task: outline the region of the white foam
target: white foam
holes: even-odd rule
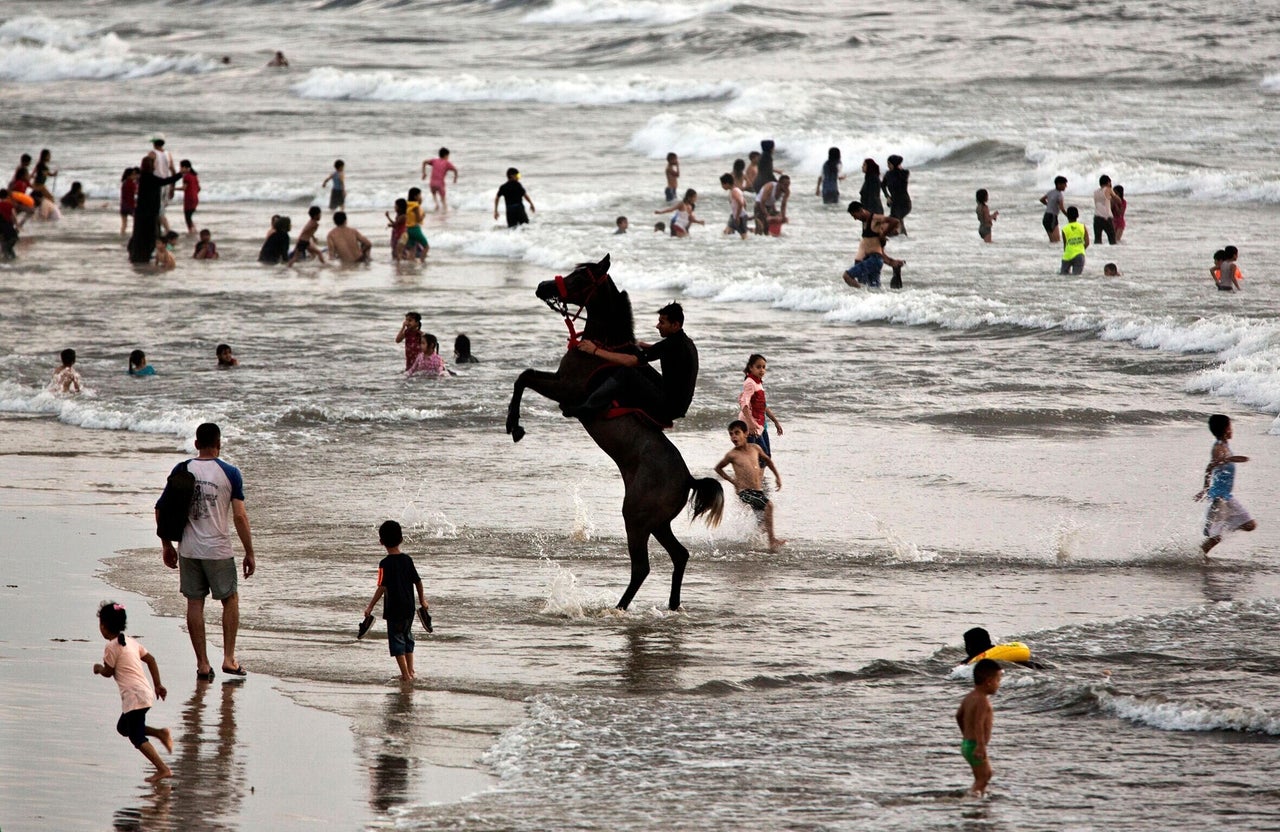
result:
[[[208,414],[188,408],[176,408],[157,413],[152,407],[141,411],[120,410],[102,402],[91,391],[75,396],[28,388],[10,381],[0,381],[0,412],[43,414],[52,415],[63,423],[88,429],[121,430],[152,434],[170,435],[186,439],[194,435],[196,427],[202,422],[209,421]]]
[[[598,618],[613,614],[622,615],[626,614],[615,610],[615,602],[610,597],[600,593],[591,594],[579,586],[577,578],[572,571],[563,567],[555,561],[544,557],[541,561],[542,571],[548,582],[546,598],[540,612],[545,615],[571,619]]]
[[[1124,186],[1127,195],[1142,194],[1184,194],[1196,201],[1280,203],[1280,178],[1262,173],[1136,158],[1082,146],[1048,147],[1032,144],[1027,147],[1026,158],[1035,165],[1035,172],[1028,175],[1028,181],[1041,185],[1061,174],[1069,179],[1068,197],[1078,201],[1088,199],[1100,175],[1106,172],[1116,184]]]
[[[641,76],[613,79],[581,75],[553,78],[515,78],[487,79],[467,74],[449,76],[407,75],[383,71],[355,72],[325,67],[315,69],[290,89],[297,95],[306,99],[449,103],[502,102],[536,102],[555,105],[600,106],[640,103],[661,103],[727,99],[739,93],[739,85],[729,81],[709,82]]]
[[[1280,735],[1280,715],[1259,708],[1240,706],[1213,706],[1197,701],[1166,701],[1162,699],[1111,694],[1104,691],[1098,694],[1100,704],[1104,709],[1124,719],[1167,731],[1231,731]]]
[[[554,0],[550,5],[527,13],[522,19],[527,23],[554,25],[583,25],[616,22],[656,25],[678,23],[726,11],[736,4],[731,0],[706,0],[702,2],[670,2],[666,0]]]
[[[973,143],[973,139],[956,137],[940,138],[901,133],[837,134],[832,132],[800,129],[763,130],[758,123],[758,112],[779,109],[774,101],[784,101],[788,113],[806,110],[813,101],[807,94],[784,85],[757,84],[745,88],[716,114],[663,113],[654,116],[630,137],[628,148],[654,159],[662,159],[669,151],[691,158],[745,157],[750,151],[759,149],[761,139],[768,137],[776,142],[776,155],[787,161],[777,166],[790,171],[818,176],[832,146],[841,148],[847,174],[856,178],[862,157],[883,158],[894,153],[902,154],[908,165],[922,164],[944,158]]]
[[[173,72],[191,74],[211,71],[218,66],[214,61],[199,55],[146,55],[133,52],[130,45],[113,33],[95,35],[88,23],[56,22],[37,16],[16,18],[0,25],[0,79],[20,82],[37,83],[65,80],[127,80],[160,75]]]
[[[1270,73],[1265,76],[1260,83],[1260,87],[1265,91],[1270,92],[1280,92],[1280,73]]]

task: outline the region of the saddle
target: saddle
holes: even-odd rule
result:
[[[633,414],[638,415],[661,430],[669,430],[674,426],[672,421],[660,421],[642,408],[622,406],[615,401],[600,417],[605,420],[610,420]]]

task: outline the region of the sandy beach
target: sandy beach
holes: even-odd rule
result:
[[[321,683],[290,682],[254,671],[252,622],[241,647],[249,678],[196,683],[190,645],[180,619],[154,613],[146,597],[113,587],[103,579],[109,568],[155,569],[158,584],[170,583],[173,599],[161,599],[157,607],[180,609],[175,575],[162,567],[144,508],[149,497],[136,484],[151,479],[161,481],[173,448],[144,453],[123,451],[111,434],[92,435],[43,419],[0,419],[0,534],[6,555],[0,563],[0,827],[7,830],[140,829],[352,829],[391,826],[397,805],[452,802],[490,787],[493,779],[476,768],[476,759],[494,736],[453,730],[467,725],[464,697],[407,688],[375,678],[359,693],[362,714],[341,714],[352,693],[348,684],[339,692]],[[120,703],[115,684],[90,674],[104,647],[94,619],[98,603],[110,598],[129,610],[129,631],[157,657],[169,697],[150,711],[149,724],[172,728],[176,749],[166,757],[176,776],[155,787],[142,781],[149,771],[142,757],[114,731]],[[406,742],[399,727],[415,720],[442,723],[425,741]]]

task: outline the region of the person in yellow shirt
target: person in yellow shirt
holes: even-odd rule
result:
[[[406,226],[406,233],[409,243],[414,246],[417,253],[417,260],[424,261],[429,249],[429,244],[421,226],[425,215],[421,206],[422,196],[420,188],[414,187],[408,193],[408,198],[405,216]]]
[[[1080,212],[1074,207],[1069,207],[1066,211],[1068,222],[1061,230],[1063,249],[1061,261],[1060,274],[1064,275],[1069,274],[1078,275],[1082,273],[1085,263],[1085,252],[1091,242],[1088,231],[1084,225],[1078,221]]]

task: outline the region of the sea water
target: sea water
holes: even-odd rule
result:
[[[416,829],[1280,828],[1280,799],[1272,782],[1280,733],[1276,526],[1280,346],[1273,238],[1280,187],[1272,144],[1280,121],[1280,11],[1273,5],[1187,2],[839,4],[552,0],[548,2],[15,2],[0,9],[0,148],[8,159],[53,148],[59,194],[81,180],[89,206],[56,225],[27,224],[17,262],[0,265],[0,409],[8,419],[59,419],[152,460],[155,490],[206,419],[224,426],[224,457],[243,469],[260,566],[242,594],[245,660],[276,675],[338,685],[323,705],[349,714],[364,737],[405,730],[404,759],[437,759],[436,730],[466,724],[499,786],[456,806],[416,805],[411,790],[371,775],[371,814]],[[556,365],[566,330],[532,295],[535,284],[608,252],[647,339],[661,305],[679,299],[703,361],[697,397],[671,437],[699,477],[723,456],[748,353],[767,355],[769,403],[785,426],[773,443],[784,486],[773,493],[784,551],[770,555],[732,493],[721,528],[677,522],[692,554],[680,613],[667,611],[668,562],[655,545],[653,573],[626,615],[611,611],[628,577],[616,468],[554,404],[528,394],[520,445],[503,434],[506,403],[519,370]],[[400,519],[431,599],[438,633],[419,641],[420,686],[519,707],[369,716],[367,684],[392,677],[382,642],[352,642],[379,555],[375,527]],[[194,263],[184,236],[173,273],[138,272],[127,265],[116,210],[120,171],[139,162],[157,130],[202,176],[197,226],[211,229],[223,259]],[[828,146],[844,151],[843,201],[857,197],[863,157],[904,156],[916,209],[888,252],[907,260],[903,291],[855,292],[839,281],[858,243],[855,223],[812,195]],[[970,626],[1029,643],[1047,670],[1009,670],[996,704],[993,798],[971,804],[952,713],[967,684],[950,672]],[[295,235],[337,157],[346,160],[348,214],[376,246],[369,268],[259,267],[254,261],[273,214],[292,216]],[[1085,276],[1060,278],[1037,201],[1060,173],[1087,226],[1099,174],[1126,186],[1129,226],[1121,245],[1090,248]],[[767,137],[778,142],[777,167],[794,176],[788,223],[778,240],[722,235],[728,207],[717,177]],[[1211,443],[1204,418],[1218,410],[1235,418],[1239,495],[1261,520],[1260,531],[1228,539],[1206,566],[1197,551],[1203,507],[1192,502]],[[383,215],[443,145],[461,172],[447,212],[427,215],[428,265],[391,264]],[[445,345],[466,331],[481,361],[442,381],[406,380],[395,332],[408,309]],[[654,232],[666,153],[677,152],[705,225],[681,241]],[[110,576],[177,615],[181,601],[149,551],[123,556]],[[490,213],[506,167],[517,166],[538,211],[514,233]],[[61,348],[76,347],[87,391],[71,399],[43,390]],[[1219,295],[1207,275],[1214,249],[1238,245],[1245,292]],[[983,187],[1000,213],[989,247],[978,238],[973,192]],[[144,348],[158,375],[128,378],[126,355]],[[243,364],[218,371],[212,349],[228,341]],[[285,71],[262,66],[277,48],[292,61]],[[629,216],[631,233],[613,236],[615,216]]]

